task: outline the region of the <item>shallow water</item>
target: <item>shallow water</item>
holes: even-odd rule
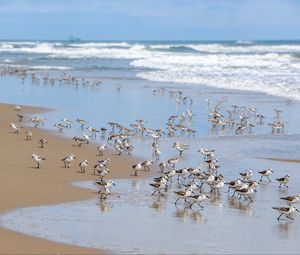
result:
[[[195,138],[180,135],[175,138],[164,137],[160,139],[160,147],[162,151],[161,161],[177,155],[176,150],[170,147],[175,140],[190,144],[190,150],[184,154],[177,167],[203,166],[203,157],[196,152],[201,147],[213,148],[221,166],[220,171],[224,174],[226,182],[235,179],[243,169],[254,169],[254,178],[259,178],[257,171],[271,166],[275,171],[271,179],[282,177],[287,173],[292,177],[289,190],[283,189],[279,190],[276,182],[261,184],[256,195],[254,203],[229,198],[223,189],[221,198],[212,198],[204,204],[204,211],[196,207],[192,210],[185,209],[182,202],[176,209],[174,202],[176,198],[171,191],[166,198],[158,199],[150,195],[152,191],[148,180],[134,180],[124,181],[116,180],[117,186],[108,200],[99,204],[96,192],[94,200],[84,201],[51,206],[18,209],[0,217],[2,227],[60,242],[107,249],[117,252],[142,253],[298,253],[297,244],[299,237],[299,216],[295,215],[295,222],[288,220],[277,221],[278,213],[272,210],[272,206],[286,205],[278,198],[299,193],[300,172],[298,164],[265,160],[260,158],[274,157],[289,159],[300,159],[299,113],[300,105],[298,101],[288,102],[282,98],[256,93],[248,93],[184,85],[176,85],[169,83],[152,83],[140,80],[130,81],[125,79],[121,81],[121,91],[117,91],[114,80],[104,80],[102,86],[96,89],[85,87],[76,87],[64,84],[52,86],[41,84],[33,84],[27,79],[23,84],[19,79],[12,77],[1,77],[0,82],[2,91],[0,101],[5,102],[50,107],[60,110],[46,115],[48,119],[45,128],[54,131],[53,124],[65,117],[70,119],[83,118],[89,121],[91,126],[99,128],[109,121],[116,121],[127,126],[136,119],[143,118],[148,121],[146,125],[152,128],[164,128],[170,114],[178,114],[188,109],[192,109],[196,116],[187,124],[198,131]],[[257,107],[259,113],[265,114],[267,118],[264,125],[257,125],[252,133],[236,135],[234,130],[212,130],[207,121],[208,113],[206,98],[210,98],[215,102],[225,96],[229,98],[224,104],[224,109],[232,104]],[[283,119],[289,122],[283,134],[273,135],[265,124],[274,120],[274,108],[284,109]],[[152,139],[136,136],[132,141],[135,146],[134,155],[151,158],[151,147]],[[181,89],[185,95],[193,97],[194,101],[193,105],[178,103],[168,92],[154,95],[152,90],[162,86],[170,90]],[[74,122],[72,129],[62,133],[67,136],[81,135],[82,131]],[[107,140],[97,137],[96,143],[102,143]],[[172,190],[180,188],[173,184]],[[88,183],[82,186],[89,187],[93,185]]]
[[[216,253],[299,253],[298,241],[300,235],[299,216],[295,215],[296,221],[287,220],[277,221],[278,213],[272,210],[274,196],[284,195],[285,191],[279,191],[274,183],[264,183],[259,187],[253,203],[232,198],[225,193],[218,197],[211,194],[210,200],[203,203],[203,210],[195,205],[191,210],[181,201],[175,208],[174,203],[176,199],[172,191],[178,188],[175,180],[166,197],[151,196],[152,191],[148,180],[115,180],[116,186],[108,200],[101,201],[96,198],[91,200],[50,206],[42,206],[15,210],[10,213],[1,216],[1,226],[17,231],[55,241],[97,248],[105,248],[117,253],[175,254]],[[88,188],[94,188],[91,182],[75,183],[75,185]]]

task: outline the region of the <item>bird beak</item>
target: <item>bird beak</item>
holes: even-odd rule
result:
[[[300,212],[296,207],[296,210],[299,214]]]
[[[115,185],[117,184],[113,183],[114,186],[117,186]]]

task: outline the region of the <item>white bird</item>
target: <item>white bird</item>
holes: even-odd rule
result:
[[[88,160],[83,160],[83,161],[79,163],[79,165],[81,173],[85,173],[88,166]]]
[[[252,176],[253,175],[252,170],[246,170],[244,171],[239,173],[242,177],[244,180],[245,181],[246,180],[250,180]]]
[[[83,132],[82,134],[84,138],[87,142],[88,144],[90,140],[90,137],[86,134]]]
[[[153,163],[153,161],[151,160],[147,160],[141,163],[141,164],[144,168],[145,171],[150,171],[150,167]]]
[[[58,123],[54,124],[53,128],[54,127],[58,128],[59,133],[60,132],[64,131],[62,130],[69,127],[68,126],[66,123]]]
[[[107,147],[106,144],[103,144],[99,146],[98,145],[97,149],[100,156],[103,156],[104,152],[104,151]]]
[[[183,156],[182,155],[184,151],[189,149],[189,145],[187,145],[181,144],[181,143],[177,141],[177,142],[174,143],[172,147],[179,151],[179,156]]]
[[[42,162],[46,160],[46,158],[38,156],[39,155],[33,154],[32,157],[33,161],[37,163],[37,168],[40,168],[41,161]]]
[[[114,186],[116,186],[114,182],[111,180],[112,181],[107,181],[107,182],[102,179],[98,179],[100,180],[97,180],[96,179],[95,184],[100,187],[100,190],[97,192],[99,193],[104,189],[109,188],[113,185]]]
[[[44,145],[47,144],[47,140],[43,138],[42,137],[39,141],[39,143],[41,147],[39,148],[44,148]]]
[[[66,124],[67,127],[70,128],[71,128],[71,126],[73,122],[74,121],[69,120],[65,118],[64,117],[61,121],[61,123]]]
[[[280,213],[281,213],[277,219],[277,220],[281,220],[280,219],[283,214],[288,218],[294,220],[290,215],[291,214],[295,211],[299,212],[299,210],[294,206],[290,204],[289,205],[288,203],[289,207],[273,207],[273,209],[274,209]]]
[[[200,208],[203,208],[202,204],[201,206],[200,203],[210,197],[207,194],[201,193],[200,194],[194,195],[189,196],[188,198],[192,201],[189,207],[192,208],[192,207],[196,202]]]
[[[135,172],[135,174],[133,175],[138,176],[137,173],[139,171],[143,169],[142,162],[140,162],[136,164],[132,166],[132,167]]]
[[[33,132],[29,131],[27,133],[26,131],[26,136],[25,140],[27,141],[31,141],[32,139],[32,133]]]
[[[66,167],[70,168],[71,164],[71,162],[75,159],[77,158],[73,155],[75,154],[71,154],[69,155],[62,159],[62,160],[64,163],[65,167]]]
[[[15,131],[15,133],[19,133],[19,132],[23,127],[20,126],[14,123],[10,123],[10,127],[14,129]]]
[[[22,106],[18,105],[16,105],[14,109],[16,111],[20,111],[22,108]]]
[[[271,182],[271,179],[269,177],[274,171],[270,168],[267,169],[262,171],[257,172],[260,174],[261,174],[260,182],[261,180],[262,182],[262,179],[264,176],[267,177],[270,182]]]

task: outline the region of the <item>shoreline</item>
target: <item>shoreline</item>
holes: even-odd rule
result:
[[[97,155],[96,144],[92,143],[81,147],[73,146],[73,140],[57,135],[42,128],[27,127],[26,120],[22,123],[18,121],[17,113],[14,109],[14,105],[8,104],[0,104],[0,112],[1,116],[0,129],[1,153],[3,157],[0,182],[1,186],[0,199],[1,197],[0,213],[4,213],[14,209],[40,205],[48,205],[89,199],[97,195],[93,191],[73,186],[71,183],[77,181],[91,181],[97,178],[91,173],[93,164],[99,159],[108,157],[111,159],[109,179],[129,179],[132,172],[131,166],[137,162],[140,158],[133,156],[118,156],[107,150],[102,158]],[[61,253],[65,254],[76,253],[87,253],[91,254],[107,253],[108,251],[58,243],[15,232],[2,228],[0,230],[1,239],[0,242],[0,254],[33,253],[37,254]],[[29,115],[37,113],[41,114],[46,112],[53,111],[52,109],[23,106],[21,112],[24,116],[25,120]],[[71,153],[76,154],[76,159],[72,164],[70,169],[64,167],[61,159]],[[36,169],[36,164],[32,161],[31,156],[34,153],[46,157],[46,161],[42,164],[40,169]],[[87,172],[83,174],[78,172],[79,168],[77,164],[84,159],[88,159],[89,165]],[[14,134],[9,125],[12,122],[24,126],[19,134]],[[44,149],[39,148],[38,140],[43,137],[48,141]],[[29,129],[33,134],[32,141],[25,141],[25,134]],[[18,242],[18,246],[14,245]]]

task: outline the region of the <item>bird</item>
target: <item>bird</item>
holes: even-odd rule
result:
[[[231,182],[227,182],[224,184],[228,185],[228,189],[227,193],[229,193],[230,189],[236,190],[237,189],[241,189],[242,185],[243,185],[243,183],[241,179],[236,179],[238,180],[229,181]]]
[[[271,179],[269,177],[274,171],[270,168],[267,169],[262,171],[257,172],[260,174],[261,174],[260,182],[261,180],[262,182],[262,179],[264,176],[267,177],[270,182],[271,182]]]
[[[107,189],[109,189],[113,186],[117,186],[116,185],[111,179],[111,181],[107,181],[107,182],[100,178],[101,179],[96,180],[95,183],[99,188],[100,186],[100,190],[98,192],[99,194],[103,194],[103,190],[105,194],[106,192],[107,194]],[[103,199],[103,196],[102,197]]]
[[[183,156],[182,155],[184,151],[189,149],[189,145],[181,144],[181,143],[177,141],[177,142],[174,143],[172,147],[179,151],[179,156]]]
[[[188,188],[185,189],[180,191],[174,191],[174,192],[177,196],[178,197],[176,201],[175,202],[175,207],[180,199],[184,199],[186,201],[187,198],[193,193],[192,189]]]
[[[84,124],[85,126],[88,122],[82,119],[76,119],[76,121],[80,126],[82,130],[84,128]]]
[[[100,156],[103,156],[104,153],[103,153],[106,148],[107,148],[106,144],[103,144],[99,146],[98,145],[97,149]]]
[[[44,144],[47,144],[47,140],[43,138],[42,138],[39,140],[40,148],[44,148]]]
[[[18,105],[16,105],[14,109],[16,111],[20,111],[22,108],[22,106]]]
[[[300,199],[300,195],[296,195],[292,196],[282,197],[280,199],[284,200],[289,203],[292,204],[293,204],[297,203]]]
[[[37,163],[37,168],[41,168],[40,167],[41,162],[45,161],[47,159],[44,157],[42,157],[35,154],[33,154],[31,158],[33,159],[33,161]]]
[[[153,161],[151,160],[146,160],[141,163],[141,164],[144,168],[145,171],[150,171],[150,167],[153,163]]]
[[[163,161],[159,163],[159,167],[162,174],[167,167],[169,165],[165,162]]]
[[[14,123],[10,123],[10,127],[14,129],[16,131],[13,133],[19,133],[20,131],[23,127],[20,126]]]
[[[71,154],[69,155],[62,159],[62,160],[64,163],[65,167],[70,168],[71,164],[70,163],[75,159],[76,159],[75,155],[73,154]]]
[[[240,196],[239,199],[243,196],[245,199],[246,201],[247,197],[252,203],[253,201],[250,195],[253,194],[254,190],[254,187],[248,186],[250,187],[239,189],[236,191],[238,192]]]
[[[168,161],[167,159],[167,164],[170,165],[172,165],[173,168],[175,168],[175,164],[179,161],[180,157],[176,157],[172,158],[171,157]]]
[[[287,173],[286,176],[281,178],[277,178],[276,180],[280,183],[279,187],[280,189],[282,184],[283,185],[287,188],[289,187],[286,185],[289,181],[290,177]]]
[[[27,134],[26,135],[25,140],[27,141],[31,141],[32,139],[32,133],[33,132],[29,131],[25,133]]]
[[[244,171],[239,173],[242,177],[244,181],[246,180],[250,180],[250,179],[252,176],[253,175],[252,170],[246,170]]]
[[[161,193],[161,190],[166,190],[167,188],[166,183],[162,181],[154,183],[150,183],[150,187],[151,185],[154,189],[154,192],[150,195],[154,195],[157,191],[161,196],[163,196],[165,195]]]
[[[140,162],[132,166],[132,168],[135,172],[134,176],[138,176],[137,173],[139,171],[143,169],[142,162]]]
[[[192,195],[188,197],[192,202],[191,202],[189,207],[192,208],[192,207],[196,202],[200,208],[204,208],[203,207],[200,203],[210,197],[206,194],[202,193],[196,195]]]
[[[277,217],[278,222],[283,214],[288,218],[292,220],[295,220],[289,215],[291,214],[295,211],[299,212],[299,210],[294,206],[290,204],[289,205],[288,203],[289,207],[274,207],[272,208],[280,213],[280,214],[278,218]]]
[[[79,163],[80,171],[81,173],[85,173],[88,166],[88,160],[83,160],[83,161]]]

